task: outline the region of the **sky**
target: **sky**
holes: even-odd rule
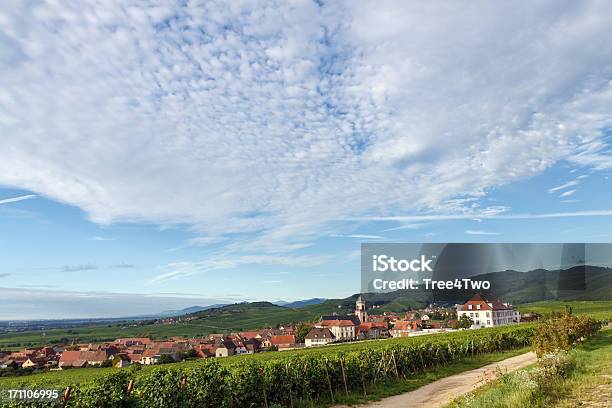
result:
[[[0,319],[125,316],[190,306],[241,301],[344,297],[359,291],[359,250],[361,242],[612,242],[612,25],[612,3],[605,1],[470,2],[182,1],[159,6],[147,1],[64,2],[7,0],[0,3]]]

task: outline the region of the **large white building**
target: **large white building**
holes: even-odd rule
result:
[[[507,303],[503,303],[498,300],[488,300],[479,293],[462,305],[457,305],[457,316],[459,320],[465,314],[473,321],[472,328],[478,328],[491,327],[519,323],[520,321],[520,313],[511,305]]]

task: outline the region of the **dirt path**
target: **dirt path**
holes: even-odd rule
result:
[[[590,408],[607,408],[612,407],[612,375],[601,375],[605,382],[601,384],[593,386],[580,391],[579,395],[566,400],[561,401],[559,404],[559,408],[571,408],[575,407]]]
[[[496,367],[498,367],[504,372],[511,372],[525,367],[536,362],[536,357],[534,353],[530,352],[503,360],[486,366],[447,377],[436,381],[420,388],[414,391],[383,399],[379,401],[358,406],[362,408],[376,407],[381,408],[432,408],[441,407],[448,403],[453,399],[485,384],[495,378]]]

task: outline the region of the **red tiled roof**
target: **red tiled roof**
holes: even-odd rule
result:
[[[80,359],[80,351],[64,351],[61,356],[60,358],[60,362],[70,362],[75,361]]]
[[[348,320],[323,320],[320,324],[323,326],[334,326],[345,327],[356,326],[352,321]]]
[[[60,358],[60,363],[71,363],[80,360],[84,360],[90,362],[99,362],[103,361],[107,359],[107,354],[103,351],[64,351]]]
[[[398,321],[394,323],[393,330],[403,330],[403,331],[412,329],[412,325],[410,321]]]
[[[291,335],[273,335],[271,341],[273,345],[290,344],[295,344],[295,336]]]
[[[250,331],[246,332],[243,332],[239,333],[240,336],[245,339],[249,339],[254,338],[259,335],[259,332],[255,331]]]
[[[142,356],[142,354],[128,354],[128,358],[133,362],[137,362],[141,360]]]
[[[387,323],[385,322],[368,322],[366,323],[361,323],[359,327],[359,331],[368,331],[372,329],[379,329],[386,330],[387,328]]]
[[[513,309],[509,306],[505,305],[500,301],[496,299],[487,299],[483,297],[479,292],[464,304],[461,310],[463,311],[472,310],[506,310]],[[471,305],[472,307],[471,309],[467,306]],[[480,309],[476,308],[480,304]]]

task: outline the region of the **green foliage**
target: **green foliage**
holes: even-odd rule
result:
[[[570,307],[563,315],[554,314],[547,319],[540,321],[537,326],[532,342],[533,347],[538,357],[550,352],[554,352],[559,350],[568,351],[581,341],[594,334],[601,328],[601,323],[594,319],[584,315],[578,316],[573,315]]]
[[[296,332],[296,341],[299,343],[304,343],[306,335],[309,333],[312,328],[312,325],[303,324],[299,324],[297,327]]]
[[[460,319],[459,318],[453,328],[458,329],[469,329],[473,324],[474,323],[472,319],[468,316],[464,314],[465,315],[462,315]]]
[[[104,361],[98,366],[101,368],[105,368],[112,367],[113,365],[113,360],[108,359]]]
[[[127,393],[128,385],[130,379],[128,371],[120,371],[115,373],[98,378],[97,380],[74,388],[68,401],[67,407],[84,408],[112,408],[131,407],[136,406],[136,399]]]
[[[158,360],[158,364],[169,364],[174,362],[174,360],[171,356],[166,354],[161,354]]]

